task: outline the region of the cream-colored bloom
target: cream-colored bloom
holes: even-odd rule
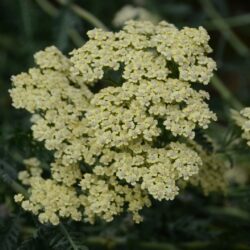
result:
[[[205,91],[199,91],[192,88],[193,82],[207,84],[216,66],[213,60],[206,55],[212,51],[208,44],[209,36],[203,28],[185,28],[178,30],[174,25],[164,22],[155,25],[150,22],[128,21],[121,31],[115,33],[95,29],[88,32],[89,40],[80,48],[72,51],[69,59],[53,46],[35,54],[36,67],[25,73],[12,77],[13,87],[10,91],[14,107],[23,108],[32,113],[32,131],[35,140],[44,142],[45,148],[53,152],[54,160],[50,164],[51,176],[43,179],[40,162],[34,158],[24,161],[27,169],[19,173],[19,179],[29,187],[29,200],[17,195],[15,199],[21,203],[23,208],[36,214],[41,222],[57,225],[63,217],[75,220],[84,220],[94,224],[96,217],[109,221],[126,210],[131,213],[136,223],[143,219],[139,213],[145,206],[150,206],[152,199],[163,200],[173,200],[180,191],[179,181],[188,182],[194,177],[204,172],[200,153],[184,141],[194,139],[197,126],[204,129],[217,117],[210,111],[206,101],[209,97]]]
[[[73,187],[69,187],[59,184],[55,181],[51,179],[45,180],[40,177],[32,177],[30,181],[30,194],[29,201],[23,201],[21,204],[24,209],[32,212],[35,214],[39,214],[39,220],[43,223],[49,222],[55,225],[59,224],[59,216],[68,218],[70,217],[75,220],[81,220],[81,213],[79,210],[80,205],[80,201]]]
[[[24,197],[22,194],[18,194],[14,196],[14,197],[15,202],[19,202],[18,203],[23,201]]]

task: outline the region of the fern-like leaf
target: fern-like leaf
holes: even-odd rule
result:
[[[73,232],[69,232],[66,227],[62,224],[60,224],[59,229],[60,227],[60,231],[57,232],[51,240],[50,243],[51,247],[55,250],[65,249],[66,250],[85,250],[89,249],[87,247],[83,245],[82,237],[83,236]]]
[[[46,225],[41,225],[38,227],[36,232],[33,237],[32,237],[24,242],[23,242],[22,246],[19,247],[18,250],[35,250],[40,249],[41,245],[43,250],[47,249],[52,250],[87,250],[88,248],[84,245],[83,238],[83,234],[81,233],[73,232],[68,229],[65,225],[60,224],[58,227],[54,227]],[[34,246],[38,246],[38,248],[34,248]]]
[[[14,216],[16,217],[11,217],[9,218],[0,220],[0,249],[3,250],[16,250],[17,248],[17,244],[20,232],[21,225],[20,224],[20,220],[18,216]]]

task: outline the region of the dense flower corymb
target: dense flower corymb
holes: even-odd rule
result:
[[[10,92],[15,108],[24,108],[32,114],[32,129],[34,139],[45,143],[45,148],[54,152],[54,162],[50,163],[51,169],[51,178],[43,178],[37,166],[31,167],[32,161],[26,161],[27,171],[20,173],[20,180],[29,187],[30,198],[26,200],[17,195],[16,200],[22,203],[23,208],[39,215],[40,221],[58,224],[60,217],[69,217],[75,220],[83,219],[93,224],[97,216],[109,222],[117,215],[126,210],[132,213],[133,219],[138,223],[142,219],[138,212],[145,206],[150,206],[150,199],[165,200],[173,200],[179,192],[179,181],[189,182],[189,178],[198,174],[203,161],[198,153],[185,142],[195,138],[195,128],[207,128],[210,122],[216,119],[214,113],[210,111],[206,101],[209,97],[205,91],[192,88],[193,84],[200,83],[207,84],[216,66],[214,61],[206,55],[212,51],[208,44],[209,36],[203,28],[185,28],[178,30],[174,25],[164,22],[154,25],[149,22],[129,21],[120,32],[115,33],[95,29],[88,32],[89,40],[82,47],[71,52],[71,58],[66,58],[56,47],[50,47],[35,54],[36,67],[13,78],[13,87]],[[62,196],[58,199],[58,192]],[[62,202],[68,205],[63,207]]]

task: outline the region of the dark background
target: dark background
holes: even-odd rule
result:
[[[44,154],[42,145],[33,143],[31,139],[30,128],[27,112],[12,109],[8,90],[11,86],[10,77],[26,70],[33,65],[33,54],[37,51],[54,44],[65,53],[83,44],[86,39],[86,32],[94,27],[91,23],[80,16],[72,9],[72,5],[76,5],[90,12],[111,30],[117,30],[112,21],[116,13],[124,6],[128,4],[138,7],[142,7],[161,20],[169,21],[179,27],[188,26],[197,27],[201,25],[207,29],[211,37],[210,45],[214,50],[212,56],[218,64],[217,77],[207,88],[211,96],[210,104],[212,109],[218,114],[219,119],[214,136],[222,138],[231,135],[230,108],[238,109],[244,106],[250,106],[250,1],[244,0],[155,0],[89,0],[67,1],[63,5],[60,0],[0,0],[0,166],[0,250],[23,249],[67,249],[65,245],[54,246],[50,241],[52,236],[63,240],[59,228],[43,227],[39,225],[35,218],[19,209],[13,202],[13,192],[11,188],[11,180],[16,178],[18,170],[22,169],[22,159],[33,155]],[[64,225],[72,235],[78,232],[76,238],[91,249],[250,249],[250,212],[249,161],[248,156],[249,152],[244,149],[240,158],[232,164],[242,167],[238,177],[235,173],[235,179],[227,195],[215,194],[205,198],[198,190],[185,191],[175,202],[166,202],[153,204],[153,208],[145,211],[145,222],[137,226],[130,224],[126,217],[118,219],[114,222],[107,225],[100,223],[95,226],[73,224],[68,222]]]

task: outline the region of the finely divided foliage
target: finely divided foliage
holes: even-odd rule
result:
[[[206,101],[209,97],[207,92],[192,88],[199,83],[208,83],[216,67],[215,62],[206,55],[212,51],[208,44],[209,36],[202,27],[177,29],[174,25],[164,22],[154,25],[149,22],[129,21],[120,32],[116,33],[95,29],[88,32],[89,40],[82,47],[71,52],[69,59],[53,46],[34,54],[37,67],[13,77],[13,87],[10,91],[14,107],[27,109],[32,115],[32,131],[35,140],[44,142],[45,148],[54,152],[54,160],[51,164],[51,177],[43,177],[40,162],[34,158],[24,161],[28,169],[19,173],[19,178],[23,184],[29,186],[29,198],[25,198],[20,194],[15,196],[16,201],[21,203],[23,208],[36,214],[42,223],[50,222],[56,226],[62,217],[69,218],[78,221],[82,219],[93,224],[98,217],[111,222],[115,216],[125,211],[131,213],[135,222],[140,222],[142,218],[139,212],[144,206],[150,206],[152,199],[161,200],[173,200],[179,192],[181,183],[190,183],[201,186],[206,193],[218,189],[223,189],[225,184],[219,167],[211,166],[209,158],[195,142],[195,128],[207,128],[210,122],[217,119],[215,114],[210,111]],[[115,73],[116,79],[107,78]],[[113,84],[107,85],[107,81]]]

